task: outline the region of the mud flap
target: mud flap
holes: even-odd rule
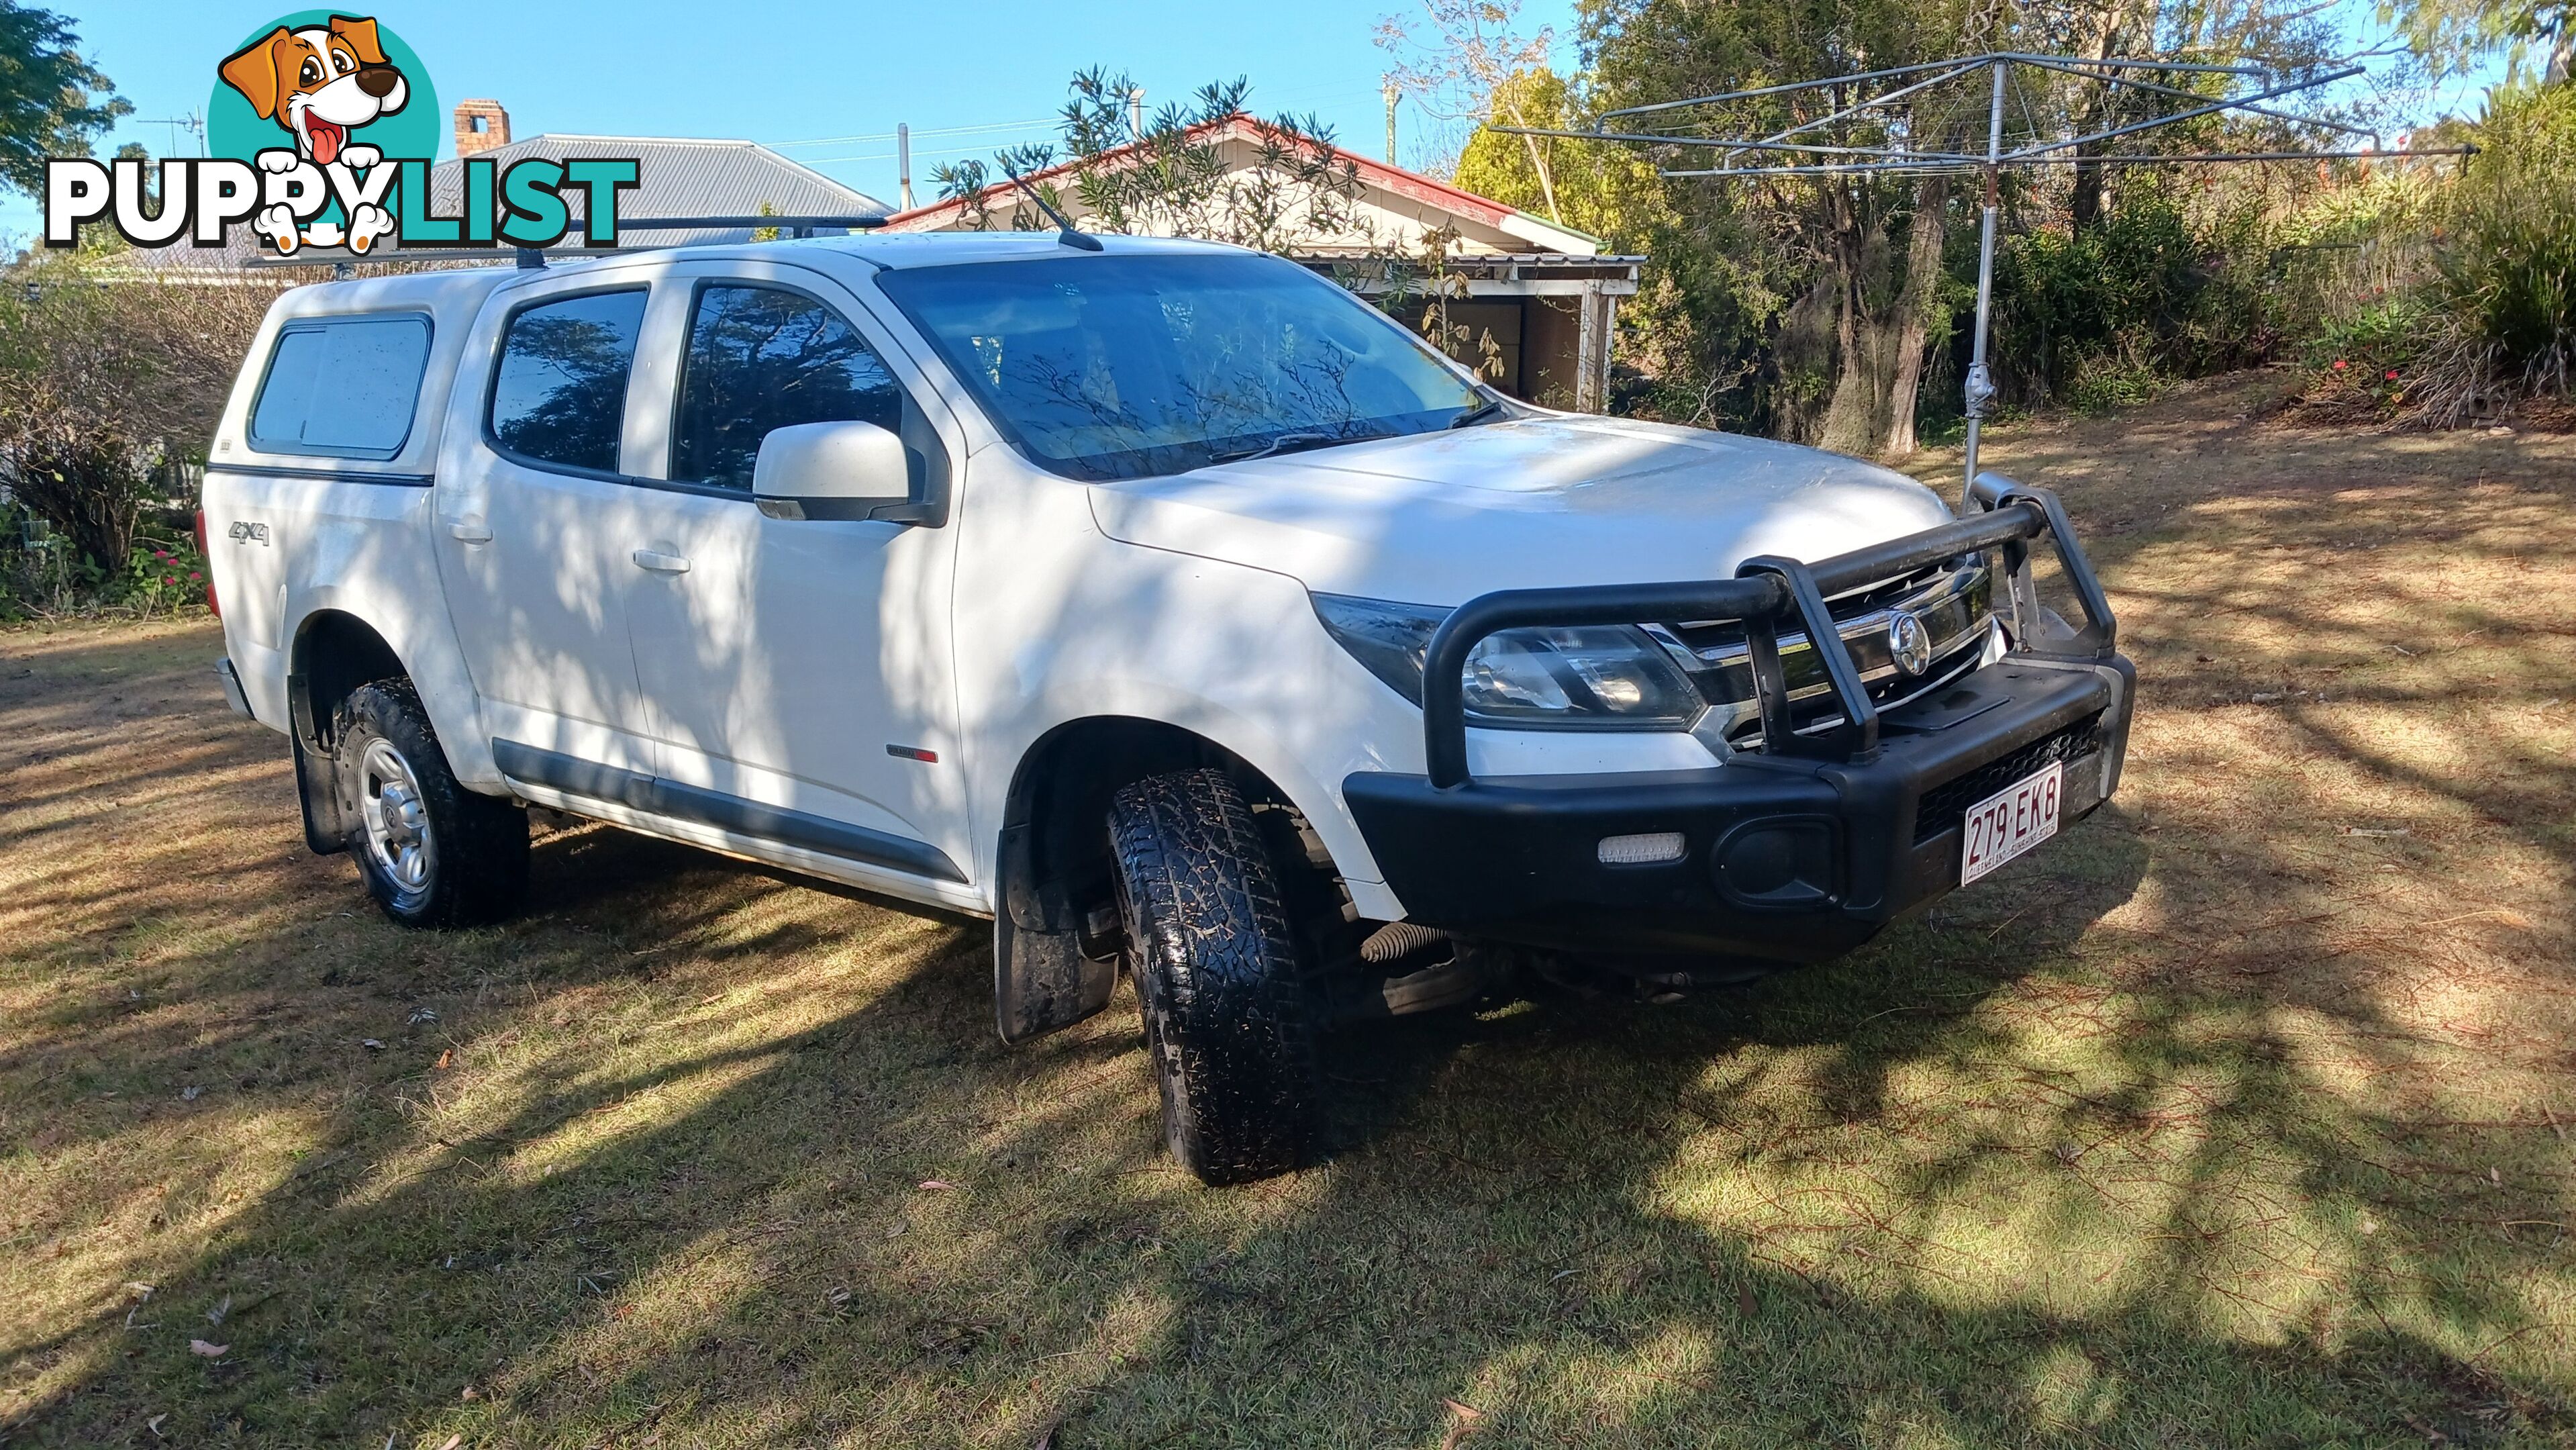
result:
[[[293,742],[295,773],[301,805],[306,846],[316,855],[336,854],[348,850],[347,832],[336,780],[336,771],[327,760],[318,760],[308,752],[302,739]]]
[[[1081,935],[1060,887],[1051,890],[1033,885],[1027,826],[1006,827],[1000,853],[1000,907],[995,916],[994,962],[997,1029],[1004,1043],[1015,1044],[1077,1023],[1106,1007],[1116,983],[1116,961],[1088,958],[1081,950]]]
[[[337,854],[348,850],[349,821],[343,806],[335,765],[328,754],[320,753],[321,735],[313,716],[309,689],[303,675],[289,676],[289,730],[307,848],[317,855]]]

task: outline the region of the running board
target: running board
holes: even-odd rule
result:
[[[942,851],[924,842],[594,762],[498,738],[491,743],[500,772],[512,779],[594,799],[615,802],[647,814],[694,822],[734,833],[935,880],[963,884],[968,878]]]

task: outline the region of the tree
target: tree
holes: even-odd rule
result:
[[[1538,128],[1567,129],[1587,120],[1576,87],[1544,67],[1515,75],[1497,93],[1490,123],[1471,134],[1460,154],[1452,177],[1460,188],[1531,212],[1547,208],[1549,192],[1542,179],[1552,175],[1556,220],[1565,225],[1623,246],[1640,242],[1652,218],[1663,213],[1663,185],[1654,168],[1633,146],[1556,137],[1534,138],[1505,134],[1492,127],[1517,124],[1515,116]]]
[[[1914,446],[1914,408],[1931,340],[1946,329],[1945,253],[1953,194],[1946,179],[1850,174],[1676,183],[1666,195],[1677,222],[1661,231],[1653,255],[1682,263],[1683,292],[1673,299],[1691,325],[1711,329],[1693,371],[1709,378],[1743,373],[1754,385],[1740,416],[1775,433],[1854,453],[1906,452]],[[1594,60],[1590,98],[1603,109],[1773,86],[1939,58],[1998,39],[2000,8],[1993,0],[1854,0],[1829,8],[1766,5],[1749,0],[1586,0],[1583,44]],[[1860,91],[1827,89],[1756,97],[1699,120],[1723,133],[1757,135],[1803,126],[1862,98]],[[1966,106],[1929,99],[1911,112],[1906,139],[1915,146],[1954,146],[1970,120]],[[1895,144],[1895,114],[1873,112],[1855,124],[1883,130],[1847,137],[1863,144]],[[1985,107],[1979,94],[1973,120],[1982,145]]]
[[[1534,97],[1531,88],[1515,80],[1548,68],[1555,35],[1549,26],[1525,35],[1516,29],[1523,0],[1420,0],[1435,37],[1427,43],[1416,39],[1412,21],[1397,15],[1380,19],[1375,42],[1397,59],[1389,79],[1435,117],[1482,126],[1492,117],[1519,127],[1542,125],[1524,102]],[[1538,191],[1540,204],[1552,220],[1564,221],[1558,202],[1555,169],[1537,137],[1520,137]]]
[[[123,566],[146,505],[149,475],[160,465],[198,455],[211,435],[251,338],[279,287],[154,270],[128,251],[120,255],[41,253],[15,268],[0,295],[0,479],[26,506],[58,527],[81,554],[108,571]]]
[[[1169,103],[1147,120],[1130,103],[1138,89],[1131,76],[1095,67],[1074,75],[1058,129],[1071,169],[1071,192],[1093,228],[1122,233],[1201,237],[1278,253],[1318,239],[1366,240],[1355,205],[1361,187],[1356,165],[1333,150],[1331,129],[1314,116],[1255,119],[1243,108],[1250,88],[1244,79],[1203,85],[1187,104]],[[1035,229],[1046,223],[1017,190],[988,197],[997,174],[1027,176],[1055,165],[1056,147],[1039,142],[998,152],[991,167],[975,159],[939,167],[932,173],[942,198],[961,201],[972,229]],[[1233,169],[1223,155],[1229,132],[1249,132],[1257,154],[1254,168]],[[1051,205],[1066,211],[1066,188],[1053,178],[1030,183]],[[994,203],[1006,199],[1010,209],[997,219]]]
[[[0,180],[29,195],[41,195],[46,157],[90,154],[92,141],[133,109],[130,103],[114,94],[111,82],[77,54],[78,37],[67,18],[50,11],[23,7],[14,0],[0,0]]]
[[[2417,57],[2435,75],[2467,74],[2502,51],[2507,57],[2509,79],[2527,78],[2534,49],[2547,47],[2540,69],[2542,84],[2557,85],[2569,79],[2572,45],[2570,5],[2564,0],[2382,0],[2377,11],[2381,22],[2395,25]]]

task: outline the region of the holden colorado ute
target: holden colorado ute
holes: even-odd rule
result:
[[[1961,517],[1912,479],[1813,449],[1676,426],[1552,412],[1497,395],[1390,317],[1295,263],[1210,243],[982,233],[834,238],[333,281],[283,294],[258,334],[212,443],[203,499],[231,705],[290,738],[308,846],[348,854],[386,915],[422,928],[495,922],[522,903],[532,804],[990,921],[999,1034],[1014,1043],[1101,1011],[1122,970],[1133,978],[1172,1153],[1210,1183],[1288,1170],[1315,1146],[1318,1035],[1338,1022],[1472,1001],[1516,960],[1574,956],[1664,987],[1836,955],[2036,846],[2107,799],[2120,776],[2135,686],[2108,607],[2053,495],[1988,475]],[[2082,626],[2040,604],[2031,561],[2051,549]]]

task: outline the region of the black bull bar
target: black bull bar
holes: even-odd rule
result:
[[[1967,808],[2053,764],[2063,769],[2063,820],[2079,819],[2110,797],[2119,777],[2136,683],[2107,600],[2054,494],[1983,474],[1974,488],[1979,514],[1814,563],[1774,557],[1747,559],[1731,580],[1488,593],[1456,609],[1429,641],[1423,691],[1427,773],[1353,772],[1342,793],[1407,919],[1468,935],[1592,953],[1814,961],[1849,950],[1961,884]],[[1465,659],[1480,640],[1512,627],[1743,621],[1763,743],[1714,768],[1470,779],[1462,689]],[[1867,691],[1826,602],[1963,555],[2001,552],[2012,642],[2004,656],[1881,713]],[[1804,630],[1834,700],[1798,729],[1778,646],[1788,631]],[[2032,577],[2033,552],[2045,537],[2085,620],[2076,628],[2042,611]],[[1613,843],[1653,841],[1664,854],[1633,859],[1608,852]]]
[[[1469,783],[1462,674],[1472,649],[1492,634],[1523,627],[1740,620],[1745,627],[1758,694],[1765,753],[1780,757],[1864,760],[1878,747],[1879,715],[1825,601],[1972,551],[2001,549],[2018,650],[2062,658],[2112,659],[2116,654],[2117,622],[2056,494],[1987,472],[1976,480],[1973,495],[1987,511],[1924,531],[1811,563],[1774,556],[1750,558],[1727,580],[1500,591],[1476,597],[1452,612],[1432,636],[1425,655],[1423,705],[1427,774],[1431,785],[1445,790]],[[1842,723],[1819,735],[1796,732],[1777,642],[1783,623],[1802,628],[1822,662]],[[2086,618],[2073,637],[2036,648],[2045,635],[2031,569],[2031,542],[2045,534]]]

